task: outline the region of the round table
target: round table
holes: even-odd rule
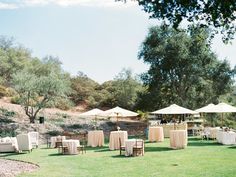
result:
[[[144,143],[142,139],[127,139],[127,141],[126,139],[124,143],[125,145],[125,156],[133,156],[133,147],[135,146],[136,140],[140,143],[142,140],[143,146],[143,155],[144,153]],[[139,143],[138,145],[140,145]]]
[[[78,154],[78,152],[77,147],[81,145],[80,144],[79,140],[63,140],[62,143],[62,145],[68,147],[68,154]]]
[[[188,138],[187,131],[185,130],[170,130],[170,147],[174,149],[181,149],[186,147],[187,145],[187,136]]]
[[[148,135],[149,141],[153,142],[155,141],[159,142],[164,141],[164,138],[163,127],[149,127],[149,133]]]
[[[109,141],[109,149],[112,150],[120,149],[119,138],[121,139],[121,143],[123,147],[124,145],[124,141],[128,139],[128,135],[127,131],[111,131]]]
[[[101,130],[97,130],[93,131],[89,131],[88,134],[88,146],[95,147],[99,146],[100,147],[104,145],[104,132]]]

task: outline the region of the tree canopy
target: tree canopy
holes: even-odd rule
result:
[[[165,25],[150,28],[149,32],[141,47],[139,54],[139,59],[142,59],[146,63],[150,64],[150,68],[147,73],[142,75],[142,79],[147,88],[146,93],[142,94],[139,101],[139,107],[142,107],[147,110],[151,110],[163,107],[173,103],[179,104],[191,108],[197,108],[211,102],[217,103],[219,96],[231,91],[235,70],[230,68],[229,63],[225,60],[218,60],[216,55],[211,50],[209,43],[209,34],[207,29],[192,27],[189,32],[181,31],[166,27]]]
[[[33,65],[29,68],[22,71],[16,72],[13,76],[12,82],[15,89],[19,95],[19,102],[23,107],[27,116],[29,117],[31,123],[35,123],[34,122],[38,113],[41,109],[46,107],[46,106],[55,102],[57,98],[61,97],[65,97],[69,94],[70,88],[70,83],[68,78],[66,78],[63,72],[55,72],[55,68],[59,67],[57,62],[52,58],[48,59],[44,61],[46,62],[40,63],[40,64],[45,72],[39,72],[40,67],[33,67]]]
[[[164,20],[166,24],[167,24],[177,29],[182,21],[187,21],[192,24],[197,23],[204,27],[211,27],[213,31],[213,34],[220,32],[223,34],[223,40],[226,41],[233,38],[236,28],[236,0],[226,0],[228,1],[220,0],[187,0],[189,1],[183,0],[162,0],[164,1],[156,0],[137,0],[140,6],[142,6],[144,11],[150,14],[150,18],[156,18],[160,20]],[[115,0],[118,1],[128,1],[126,0]]]

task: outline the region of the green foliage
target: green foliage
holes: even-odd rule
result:
[[[0,137],[16,137],[17,135],[14,129],[4,128],[5,129],[0,129]]]
[[[19,95],[18,95],[11,97],[10,102],[13,104],[20,104],[21,103],[21,99]]]
[[[71,79],[71,87],[73,91],[72,92],[71,96],[73,101],[77,104],[81,102],[86,101],[90,98],[89,97],[93,96],[94,93],[96,88],[96,87],[100,86],[96,82],[89,78],[81,72],[79,72],[77,76]]]
[[[144,112],[140,110],[137,111],[137,112],[139,115],[140,119],[144,121],[148,121],[148,117],[149,113],[148,112]]]
[[[0,115],[6,117],[6,118],[15,116],[16,114],[14,111],[10,111],[6,109],[2,108],[0,108]]]
[[[7,95],[7,91],[5,87],[1,85],[0,86],[0,98],[1,98]]]
[[[167,1],[153,0],[137,0],[140,6],[142,6],[145,12],[149,13],[151,18],[155,18],[159,20],[164,21],[166,25],[172,26],[177,29],[181,22],[187,20],[188,24],[194,24],[198,23],[202,27],[208,27],[212,29],[213,35],[220,32],[224,35],[223,39],[226,43],[229,40],[234,38],[235,29],[236,29],[235,23],[236,17],[235,10],[236,12],[236,4],[234,0],[225,1],[219,0],[212,0],[208,1],[204,0],[194,0],[190,1],[182,0]],[[116,0],[119,1],[128,1],[126,0]]]
[[[12,77],[12,75],[21,70],[25,68],[29,63],[31,59],[31,55],[28,49],[25,48],[19,45],[15,45],[14,41],[12,38],[8,38],[3,36],[0,36],[0,74],[2,82],[3,83],[8,86],[10,84]]]
[[[218,60],[215,54],[211,50],[209,44],[209,38],[208,31],[205,29],[192,27],[190,31],[187,33],[183,31],[177,31],[162,25],[164,26],[150,28],[148,36],[143,43],[139,54],[139,58],[144,60],[144,62],[150,64],[150,68],[147,73],[142,75],[142,79],[147,88],[147,89],[140,97],[138,107],[148,110],[153,110],[170,105],[170,104],[175,103],[192,109],[197,108],[212,102],[217,104],[220,95],[223,95],[231,91],[233,81],[232,77],[236,71],[231,69],[229,64],[226,60],[222,61]]]
[[[17,93],[13,88],[9,87],[7,88],[6,89],[6,96],[8,97],[12,97],[17,95]]]
[[[30,119],[30,122],[33,123],[39,111],[43,108],[47,107],[47,105],[52,105],[58,98],[62,97],[66,97],[70,92],[70,83],[63,71],[59,73],[55,68],[57,68],[57,63],[55,63],[55,67],[52,63],[55,61],[47,60],[44,64],[46,68],[52,68],[47,70],[49,72],[44,72],[40,74],[39,70],[36,67],[35,69],[29,68],[29,70],[24,70],[13,75],[13,84],[15,89],[20,97],[20,104],[24,107],[26,114]]]
[[[103,91],[99,92],[103,94],[103,100],[100,105],[111,107],[118,105],[122,107],[124,107],[128,109],[134,109],[137,99],[137,97],[138,93],[143,91],[143,89],[142,84],[137,81],[132,75],[132,71],[129,69],[123,69],[116,77],[114,80],[106,82],[101,85],[102,90]]]
[[[54,106],[57,108],[63,110],[68,110],[74,106],[73,102],[70,100],[66,98],[62,98],[60,97],[55,101]]]

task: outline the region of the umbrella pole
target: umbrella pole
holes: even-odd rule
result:
[[[95,115],[95,120],[94,118],[95,124],[95,131],[97,128],[97,115]]]
[[[224,113],[222,113],[221,120],[221,125],[223,128],[223,121]]]
[[[174,130],[176,130],[176,114],[174,114]]]
[[[117,119],[116,124],[118,129],[118,113],[116,113],[117,117],[116,116]]]

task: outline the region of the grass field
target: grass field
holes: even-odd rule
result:
[[[31,153],[21,154],[0,154],[1,159],[2,158],[23,160],[39,164],[40,169],[32,173],[22,174],[19,176],[26,177],[32,177],[36,176],[45,177],[192,177],[236,177],[236,146],[225,146],[218,144],[214,141],[205,141],[195,138],[189,138],[187,149],[177,150],[173,150],[169,148],[169,139],[165,139],[165,141],[161,143],[145,143],[145,155],[142,157],[129,157],[119,156],[119,151],[110,151],[107,146],[100,148],[88,148],[86,154],[82,155],[60,155],[57,153],[57,149],[47,149],[43,147],[36,149]]]

